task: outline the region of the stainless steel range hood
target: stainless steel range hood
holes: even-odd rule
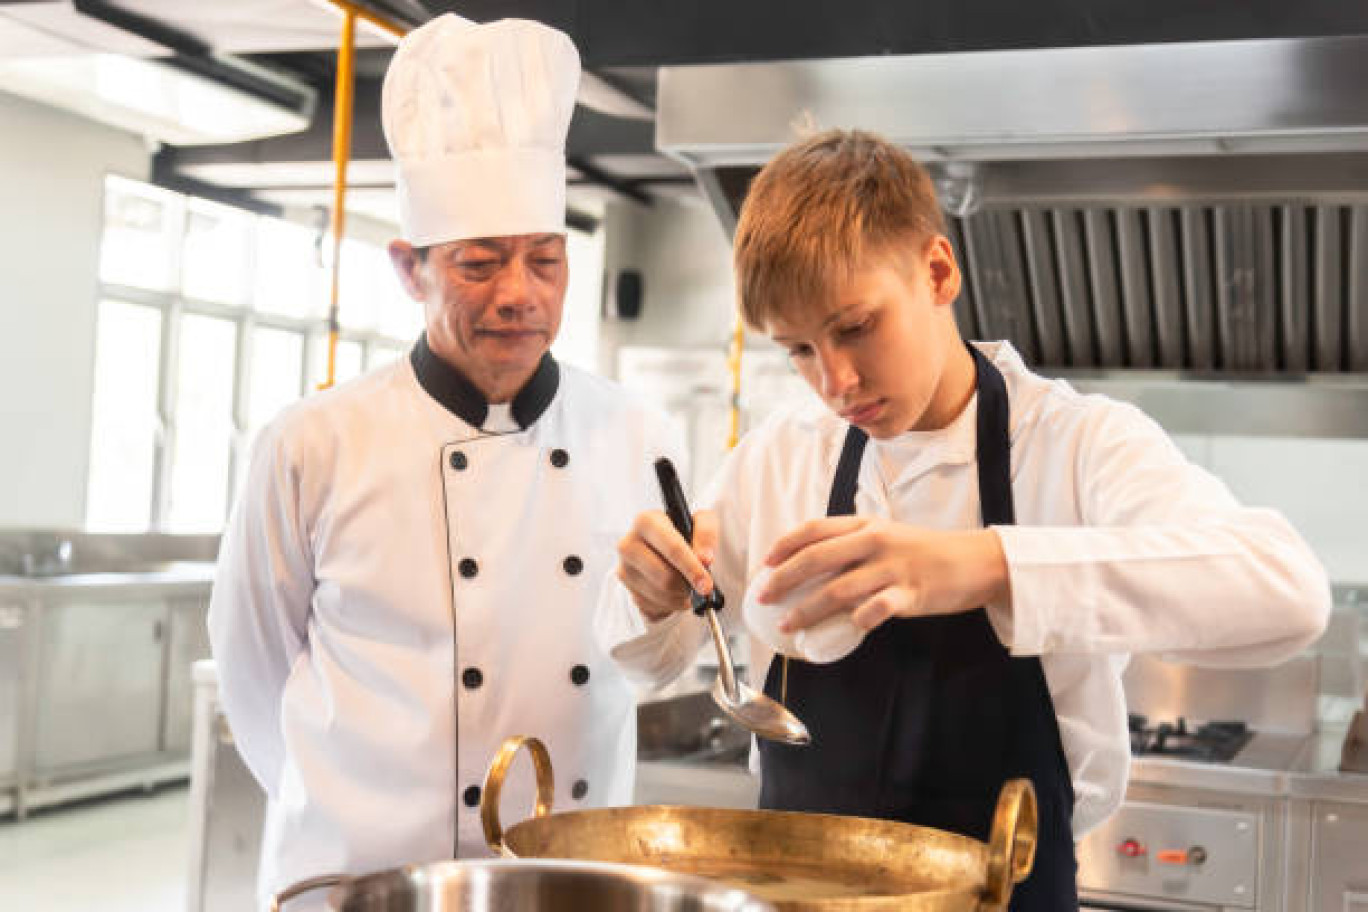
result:
[[[1281,379],[1368,372],[1368,36],[1024,51],[666,68],[660,73],[657,145],[690,166],[729,233],[751,175],[805,125],[867,128],[889,136],[929,163],[964,216],[952,218],[952,233],[969,280],[957,308],[966,335],[1014,340],[1034,365],[1049,371],[1161,370],[1206,376]]]

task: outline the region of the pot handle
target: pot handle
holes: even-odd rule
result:
[[[534,817],[542,817],[551,814],[554,797],[554,779],[550,756],[542,741],[532,736],[514,736],[505,740],[490,765],[486,774],[481,801],[481,820],[486,842],[493,851],[505,856],[516,857],[504,844],[504,833],[499,817],[501,791],[509,768],[519,749],[526,746],[534,764],[537,794]]]
[[[1026,878],[1031,871],[1037,843],[1038,813],[1035,791],[1029,779],[1020,778],[1010,780],[1003,786],[996,808],[988,851],[984,893],[981,909],[985,912],[1002,912],[1006,910],[1013,886]]]
[[[270,903],[270,912],[279,912],[282,904],[305,893],[324,887],[343,883],[348,879],[346,875],[337,874],[314,877],[294,884],[273,896]]]

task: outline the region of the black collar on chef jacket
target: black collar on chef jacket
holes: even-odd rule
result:
[[[488,402],[484,395],[460,372],[437,356],[430,348],[425,333],[419,337],[410,354],[410,359],[420,385],[436,401],[474,427],[482,428],[488,413]],[[511,403],[511,415],[520,428],[526,429],[542,415],[554,399],[559,386],[559,366],[548,352],[543,357],[529,381],[514,397]]]

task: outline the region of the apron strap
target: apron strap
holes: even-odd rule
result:
[[[1009,402],[1004,379],[1000,373],[976,347],[967,346],[975,362],[978,397],[977,410],[977,472],[983,526],[1015,524],[1014,503],[1011,488],[1009,415]]]
[[[830,517],[855,515],[855,498],[858,487],[859,468],[868,439],[867,433],[852,424],[847,431],[830,493],[826,516]]]

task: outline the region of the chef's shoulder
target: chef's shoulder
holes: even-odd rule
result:
[[[278,465],[294,465],[305,462],[316,465],[337,455],[343,442],[353,447],[362,438],[371,435],[385,436],[386,431],[376,426],[404,411],[396,400],[402,397],[402,365],[396,362],[327,389],[313,392],[286,407],[264,426],[253,445],[253,461],[268,460]]]
[[[562,381],[567,394],[565,398],[566,416],[581,431],[620,439],[627,438],[667,449],[682,445],[682,427],[657,404],[638,391],[614,381],[561,362]]]

